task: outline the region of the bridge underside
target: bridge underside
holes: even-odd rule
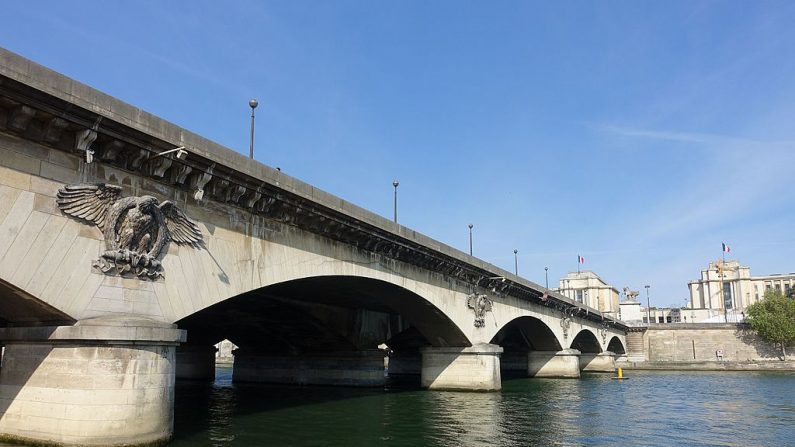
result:
[[[0,279],[0,327],[21,326],[52,326],[73,324],[75,320],[59,310],[36,298],[19,288]]]
[[[252,291],[211,306],[178,322],[179,326],[189,332],[188,343],[179,348],[177,354],[185,366],[177,368],[178,377],[211,379],[214,373],[210,346],[224,339],[232,341],[238,348],[235,352],[235,380],[242,381],[361,385],[378,386],[384,384],[384,357],[390,352],[395,358],[408,360],[412,367],[407,369],[407,362],[398,373],[401,360],[395,360],[392,365],[393,373],[403,378],[410,376],[419,381],[421,369],[420,348],[446,347],[465,348],[470,346],[468,339],[448,317],[420,296],[393,284],[368,278],[339,276],[320,276],[284,282]]]

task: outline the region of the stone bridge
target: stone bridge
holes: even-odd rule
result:
[[[7,438],[79,445],[145,444],[169,439],[172,429],[175,378],[213,379],[215,343],[227,338],[237,344],[233,380],[302,384],[383,386],[385,381],[408,380],[430,389],[500,390],[502,373],[542,377],[579,377],[581,369],[613,370],[614,354],[624,354],[626,325],[524,279],[365,210],[9,52],[0,49],[0,342],[4,347],[0,372],[0,435]]]

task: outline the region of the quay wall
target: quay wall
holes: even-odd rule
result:
[[[795,370],[795,361],[783,362],[780,348],[764,341],[746,324],[729,323],[723,324],[689,323],[676,324],[653,324],[643,330],[635,330],[627,337],[629,348],[628,357],[622,366],[627,368],[648,369],[724,370]],[[795,349],[788,348],[788,359],[792,359]]]

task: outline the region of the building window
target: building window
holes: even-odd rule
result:
[[[666,317],[666,323],[672,323],[672,318],[670,315]]]
[[[648,324],[648,319],[645,315],[643,318],[643,323]]]
[[[731,309],[732,307],[732,296],[731,283],[724,283],[723,286],[723,291],[724,309]]]
[[[780,283],[776,283],[775,286],[775,290],[780,292],[781,290],[781,285]]]
[[[583,303],[583,290],[577,290],[576,293],[576,301],[579,303]]]
[[[658,318],[658,322],[660,323],[664,323],[665,321],[663,316],[659,316]]]

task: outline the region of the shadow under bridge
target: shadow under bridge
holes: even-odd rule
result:
[[[234,352],[233,381],[244,382],[368,386],[379,386],[385,383],[385,368],[388,363],[390,376],[402,380],[418,381],[421,368],[420,348],[428,346],[439,347],[466,347],[472,345],[460,328],[439,309],[420,295],[392,283],[365,277],[343,276],[317,276],[274,284],[233,297],[177,321],[179,327],[188,331],[188,342],[179,347],[177,353],[177,377],[188,379],[210,379],[214,376],[215,344],[226,339],[238,346]]]

